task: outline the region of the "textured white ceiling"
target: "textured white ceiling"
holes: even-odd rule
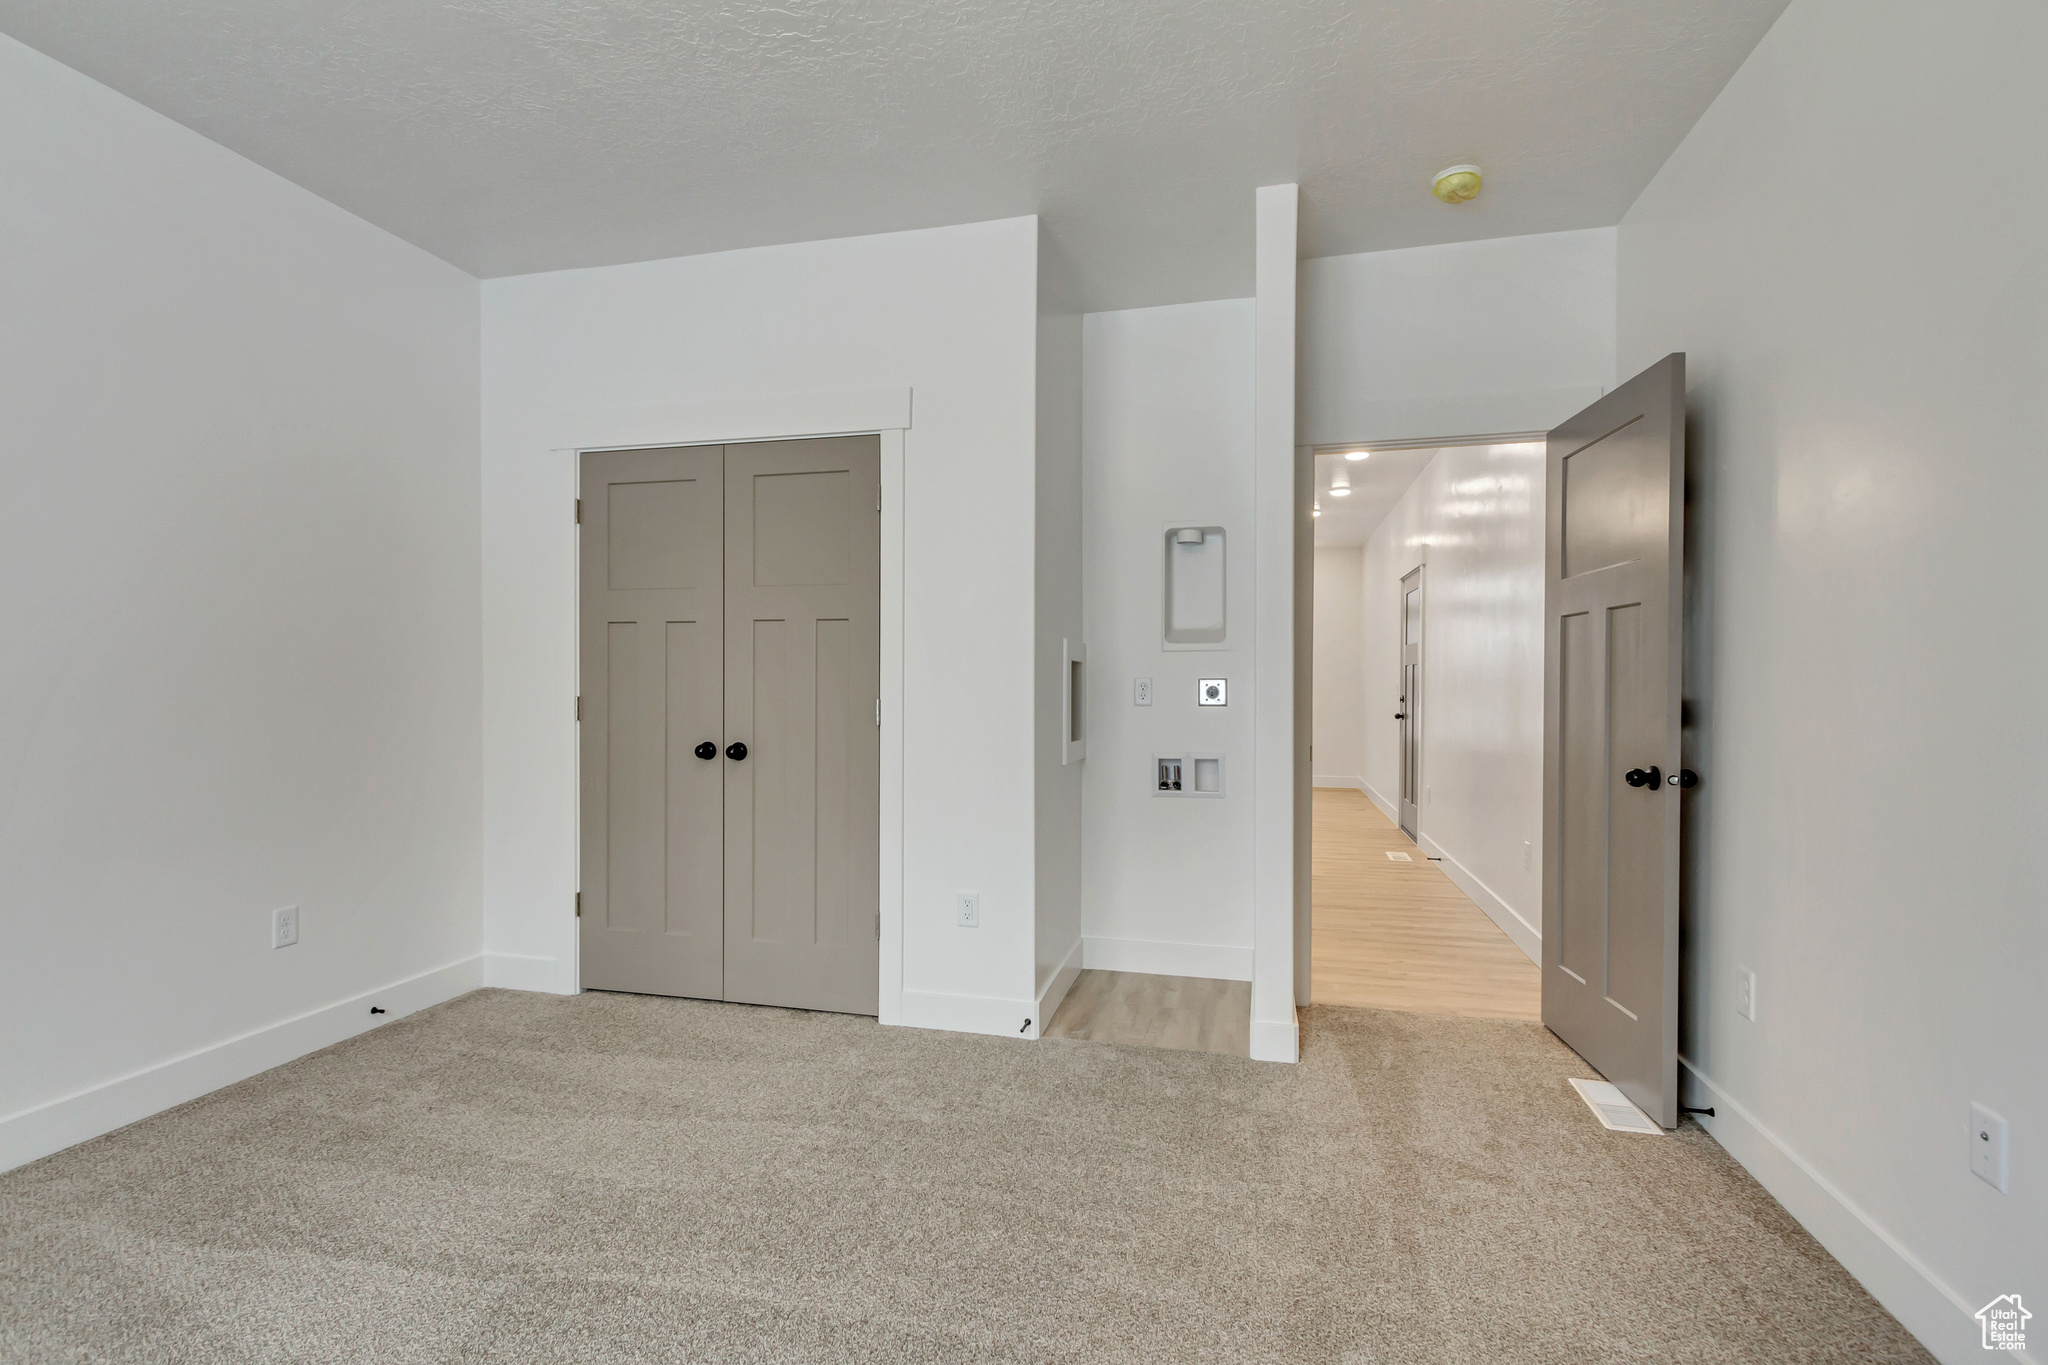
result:
[[[1249,294],[1252,188],[1295,179],[1303,186],[1303,254],[1312,256],[1613,224],[1787,3],[1783,0],[794,0],[759,6],[713,0],[0,0],[0,29],[466,269],[485,277],[1043,212],[1092,309]],[[1486,168],[1486,193],[1475,204],[1449,208],[1427,193],[1432,172],[1466,160]]]

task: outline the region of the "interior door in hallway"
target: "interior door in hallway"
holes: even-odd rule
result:
[[[1542,1014],[1545,1024],[1663,1127],[1676,1125],[1684,441],[1684,355],[1672,354],[1548,434],[1547,450],[1546,651]]]
[[[872,436],[726,447],[726,738],[725,871],[725,999],[873,1015],[878,1006],[879,805],[879,440]]]
[[[1400,828],[1412,840],[1418,838],[1421,770],[1421,723],[1423,569],[1420,565],[1402,579],[1402,638],[1398,720],[1400,724]]]
[[[719,998],[723,988],[722,848],[723,760],[716,755],[723,727],[724,528],[724,449],[717,446],[585,453],[580,476],[581,981],[596,989]]]

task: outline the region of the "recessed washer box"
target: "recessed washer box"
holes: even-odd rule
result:
[[[1221,798],[1224,794],[1224,757],[1218,754],[1155,755],[1151,776],[1152,795],[1174,797]]]

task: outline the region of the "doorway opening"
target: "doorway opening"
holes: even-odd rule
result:
[[[1327,447],[1314,451],[1314,603],[1312,637],[1312,900],[1310,1000],[1315,1003],[1472,1017],[1540,1020],[1542,992],[1534,926],[1540,922],[1542,704],[1543,444],[1532,434]]]

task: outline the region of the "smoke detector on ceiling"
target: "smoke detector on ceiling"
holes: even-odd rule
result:
[[[1482,179],[1480,168],[1475,165],[1463,164],[1450,167],[1437,173],[1433,182],[1433,194],[1444,202],[1452,204],[1465,203],[1477,197],[1481,189]]]

